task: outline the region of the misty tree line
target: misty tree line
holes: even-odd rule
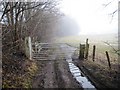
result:
[[[55,33],[53,33],[55,29],[53,28],[56,23],[56,21],[58,18],[58,17],[62,15],[58,9],[57,6],[59,3],[57,0],[39,0],[39,2],[6,2],[3,0],[4,1],[0,2],[0,8],[1,6],[0,13],[2,14],[0,22],[1,20],[2,24],[2,33],[3,51],[6,50],[11,50],[17,52],[15,51],[20,51],[22,47],[22,42],[24,41],[25,37],[30,36],[33,38],[34,36],[34,40],[36,40],[38,39],[42,41],[49,41],[50,39],[54,34]]]

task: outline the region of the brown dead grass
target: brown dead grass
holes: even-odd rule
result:
[[[119,72],[118,69],[109,69],[109,67],[103,67],[105,66],[98,63],[88,60],[83,60],[85,61],[79,61],[79,62],[78,66],[82,69],[83,67],[83,71],[87,74],[88,74],[89,77],[92,77],[92,80],[94,78],[93,82],[94,80],[96,82],[97,80],[97,84],[98,82],[100,86],[97,87],[101,87],[102,85],[108,88],[117,88],[118,86],[119,81],[120,77],[119,78],[120,74],[120,70]]]
[[[3,60],[2,58],[3,62],[2,67],[3,68],[2,77],[3,81],[2,82],[2,88],[29,88],[31,87],[32,79],[35,74],[37,70],[37,68],[36,63],[30,60],[23,56],[19,57],[17,56],[13,56],[13,55],[11,56],[3,56]]]

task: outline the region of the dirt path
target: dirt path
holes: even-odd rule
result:
[[[44,88],[57,88],[58,86],[56,82],[57,82],[55,76],[54,63],[54,61],[49,61],[51,62],[48,62],[45,68],[45,75],[44,84]]]
[[[70,72],[67,61],[66,62],[66,57],[67,57],[65,52],[58,46],[54,52],[53,54],[56,55],[53,57],[55,57],[54,59],[49,61],[49,57],[48,59],[47,57],[48,61],[37,61],[38,67],[39,68],[37,73],[33,81],[33,83],[32,87],[35,88],[78,88],[82,89],[82,88],[79,83],[75,80]]]

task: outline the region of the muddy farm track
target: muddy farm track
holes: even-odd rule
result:
[[[55,45],[54,48],[52,48],[53,46],[48,46],[50,47],[51,47],[51,48],[47,49],[49,48],[43,48],[40,53],[35,53],[33,58],[35,59],[38,65],[38,69],[39,68],[37,73],[33,81],[33,86],[31,87],[36,88],[80,88],[82,90],[82,88],[80,84],[75,80],[70,72],[68,65],[68,62],[66,60],[65,54],[59,46],[60,45],[56,46]]]
[[[38,68],[38,69],[37,73],[34,78],[33,81],[32,87],[35,88],[79,88],[81,90],[88,88],[95,90],[98,88],[92,83],[94,82],[89,82],[92,80],[87,80],[89,79],[85,76],[84,72],[79,69],[74,63],[72,58],[77,58],[76,56],[74,57],[74,52],[76,49],[66,44],[54,44],[50,45],[46,44],[47,45],[43,45],[42,50],[41,48],[40,52],[34,52],[33,57],[34,60],[36,60]]]

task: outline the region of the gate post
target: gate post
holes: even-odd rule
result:
[[[88,59],[88,55],[89,49],[88,39],[87,37],[86,42],[85,53],[85,59]]]
[[[79,59],[82,59],[83,61],[84,57],[85,48],[85,44],[80,44],[80,48],[79,55]]]
[[[25,53],[27,57],[31,60],[32,60],[32,48],[31,37],[26,37],[25,40]]]

